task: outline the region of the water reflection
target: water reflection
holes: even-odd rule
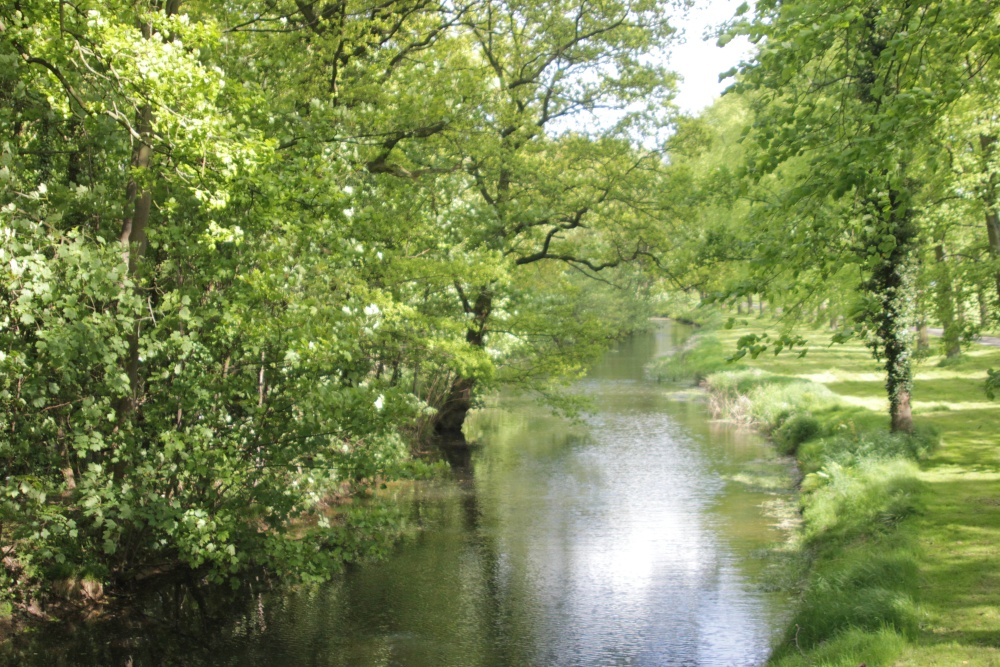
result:
[[[683,332],[667,327],[632,339],[595,368],[579,388],[593,396],[600,410],[578,426],[550,416],[527,400],[512,400],[475,416],[467,431],[480,447],[452,447],[457,479],[414,488],[408,503],[411,520],[423,528],[386,563],[354,569],[329,585],[278,591],[253,590],[197,602],[184,587],[155,594],[144,602],[145,615],[99,624],[75,633],[56,627],[5,648],[17,664],[76,665],[199,665],[448,666],[463,667],[636,665],[725,667],[762,664],[783,607],[754,584],[758,565],[746,555],[778,536],[757,509],[764,496],[723,481],[748,461],[770,457],[769,449],[747,434],[710,426],[700,405],[667,401],[662,388],[642,381],[642,365],[674,345]]]

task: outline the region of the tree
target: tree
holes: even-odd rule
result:
[[[825,259],[810,251],[781,253],[794,266],[817,266],[849,256],[862,272],[859,288],[863,298],[858,320],[867,329],[873,354],[885,364],[892,430],[911,430],[910,406],[911,374],[910,365],[911,283],[920,230],[915,212],[931,157],[921,150],[943,112],[959,98],[969,81],[963,74],[965,55],[977,44],[992,39],[995,9],[979,3],[902,1],[886,3],[862,0],[822,3],[805,0],[796,2],[758,2],[754,20],[743,22],[740,29],[760,46],[754,61],[743,67],[737,89],[747,91],[754,106],[755,122],[752,138],[759,149],[752,157],[748,176],[759,180],[800,155],[807,166],[786,185],[788,202],[798,207],[832,199],[844,202],[844,215],[813,225],[812,231],[831,250]],[[788,222],[798,226],[802,219],[794,216]]]
[[[102,2],[55,8],[41,2],[2,7],[0,53],[3,57],[2,156],[2,322],[0,336],[4,541],[21,582],[78,573],[121,582],[153,563],[181,564],[219,581],[251,566],[268,566],[279,572],[325,572],[339,561],[338,533],[328,530],[291,540],[289,528],[326,495],[377,481],[406,453],[399,431],[421,407],[366,364],[379,342],[384,300],[359,269],[360,252],[326,220],[295,220],[280,185],[298,165],[280,162],[269,121],[260,117],[271,92],[245,73],[254,40],[224,30],[225,8],[209,2],[183,6]]]
[[[663,123],[672,78],[645,59],[671,32],[657,3],[507,3],[479,0],[460,5],[413,0],[312,3],[284,0],[237,4],[203,0],[131,3],[83,1],[68,6],[27,1],[0,6],[0,253],[0,453],[7,475],[1,483],[4,567],[20,581],[86,575],[121,583],[152,565],[173,564],[221,581],[252,567],[320,577],[367,550],[364,529],[330,525],[322,500],[359,493],[396,473],[410,438],[434,418],[443,432],[459,428],[475,391],[506,382],[550,393],[562,378],[571,377],[635,320],[634,298],[608,307],[611,284],[641,291],[647,283],[635,265],[652,260],[662,242],[661,155],[638,144],[638,127]],[[620,118],[588,132],[567,124],[610,106],[625,110]],[[603,304],[598,314],[583,312],[586,303]]]

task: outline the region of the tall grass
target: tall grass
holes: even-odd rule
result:
[[[827,411],[838,404],[834,394],[823,385],[800,379],[771,374],[756,369],[719,372],[707,375],[703,383],[710,392],[712,409],[717,417],[757,427],[767,434],[782,426],[792,415],[806,415],[820,411]]]

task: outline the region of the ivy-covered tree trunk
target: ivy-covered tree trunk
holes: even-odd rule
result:
[[[874,354],[884,362],[892,432],[909,432],[913,430],[911,403],[912,382],[911,353],[912,323],[910,274],[917,234],[910,202],[910,191],[899,189],[904,180],[905,162],[902,154],[873,153],[869,156],[885,180],[872,182],[867,175],[861,177],[861,186],[883,191],[866,197],[863,214],[875,223],[863,250],[869,255],[871,272],[866,291],[877,301],[877,308],[867,316],[876,333],[872,345]],[[881,70],[886,66],[883,57],[889,47],[889,37],[882,22],[886,17],[886,8],[872,2],[862,10],[859,22],[858,59],[851,67],[857,79],[856,97],[861,107],[870,115],[867,121],[866,137],[880,142],[887,141],[881,134],[885,106],[901,91],[879,86]]]
[[[886,387],[890,408],[891,431],[911,433],[913,429],[911,398],[913,380],[911,364],[911,330],[910,265],[916,234],[911,212],[896,191],[889,190],[887,206],[879,201],[869,202],[868,211],[877,217],[881,212],[883,228],[877,257],[866,287],[875,300],[875,309],[866,315],[874,328],[875,338],[871,344],[876,357],[882,359],[886,373]]]

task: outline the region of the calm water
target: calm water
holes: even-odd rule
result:
[[[594,369],[579,389],[593,397],[599,410],[577,426],[549,415],[527,399],[512,399],[476,414],[466,428],[474,447],[470,464],[454,478],[401,491],[411,524],[420,528],[385,563],[355,568],[331,584],[283,591],[252,591],[204,601],[201,613],[186,588],[159,592],[148,599],[143,613],[85,628],[52,627],[0,650],[0,657],[22,664],[77,665],[175,665],[314,665],[346,667],[667,666],[732,667],[762,664],[785,615],[783,596],[764,592],[758,550],[782,537],[759,507],[771,497],[729,479],[749,470],[781,473],[783,465],[757,437],[710,422],[701,404],[670,400],[666,388],[642,380],[642,366],[669,349],[684,332],[666,325],[654,332],[634,337]]]

